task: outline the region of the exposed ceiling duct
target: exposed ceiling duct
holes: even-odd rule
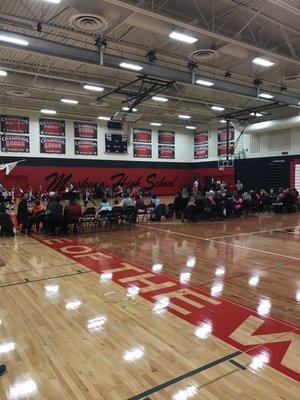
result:
[[[50,55],[48,56],[58,57],[65,59],[73,60],[88,64],[99,64],[99,54],[95,51],[67,45],[27,35],[18,35],[30,44],[21,51],[35,52]],[[154,64],[139,61],[138,63],[142,68],[143,74],[154,77],[171,81],[175,81],[187,85],[192,85],[192,76],[190,72],[186,71],[173,69]],[[247,86],[229,81],[214,78],[214,84],[211,90],[216,90],[253,98],[257,98],[257,88],[254,86]],[[273,97],[272,101],[298,106],[299,100],[298,98],[285,94],[268,91]],[[113,69],[120,70],[119,64],[125,61],[123,57],[109,54],[105,54],[103,67],[107,67]],[[204,74],[201,74],[201,78],[209,80],[213,78]],[[13,33],[2,30],[2,33],[9,35]],[[128,74],[134,74],[136,77],[136,72],[129,71]],[[3,46],[11,46],[11,45],[3,43]]]

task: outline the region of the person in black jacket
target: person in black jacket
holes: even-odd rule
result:
[[[18,206],[17,213],[17,221],[19,225],[22,225],[21,232],[22,233],[26,233],[28,229],[29,218],[30,216],[28,208],[28,195],[23,193],[22,198]]]
[[[56,197],[48,201],[47,209],[46,213],[47,215],[44,221],[44,224],[46,229],[50,234],[54,234],[56,228],[62,229],[63,227],[63,207],[58,197]]]
[[[177,195],[174,200],[174,206],[176,218],[178,219],[182,218],[182,215],[186,207],[188,202],[188,198],[184,198],[182,195],[182,193],[181,191],[177,193]]]

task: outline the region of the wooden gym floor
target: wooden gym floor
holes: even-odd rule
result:
[[[300,289],[300,215],[288,215],[251,217],[221,222],[205,222],[194,224],[184,224],[177,221],[158,223],[140,223],[136,228],[119,230],[80,237],[56,238],[18,236],[13,239],[0,239],[0,361],[7,365],[8,373],[0,378],[0,399],[79,400],[194,400],[198,399],[211,400],[294,400],[299,399],[300,359],[299,321]]]

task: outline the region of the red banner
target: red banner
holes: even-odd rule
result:
[[[227,129],[225,128],[219,128],[218,131],[218,142],[226,142],[227,140]],[[229,141],[233,141],[234,139],[234,132],[235,132],[233,127],[231,127],[228,132],[228,135]]]
[[[22,134],[29,134],[29,119],[28,117],[16,116],[6,115],[2,115],[1,118],[1,132],[7,133]]]
[[[65,154],[65,138],[56,138],[44,137],[40,137],[40,151],[41,153],[54,154]]]
[[[1,136],[1,148],[2,152],[16,152],[29,153],[30,149],[29,136],[18,135],[4,134],[2,135]]]
[[[97,155],[98,153],[98,144],[97,140],[89,140],[79,139],[75,139],[75,154],[78,155]]]
[[[93,123],[78,122],[74,122],[74,134],[75,138],[80,138],[97,139],[97,124]]]
[[[194,149],[194,159],[203,159],[208,158],[208,146],[195,146]]]
[[[151,140],[152,132],[150,129],[146,129],[134,128],[133,131],[133,142],[151,143]]]
[[[133,156],[139,158],[151,158],[152,156],[152,145],[150,144],[134,144],[133,147]]]
[[[194,136],[194,145],[208,144],[208,131],[195,131]]]
[[[158,157],[162,159],[175,159],[175,147],[173,146],[158,146]]]
[[[40,135],[49,136],[57,136],[64,137],[65,135],[65,123],[64,121],[54,120],[44,119],[40,119]]]
[[[223,156],[229,154],[234,154],[234,142],[229,142],[229,150],[227,154],[227,144],[226,142],[224,143],[218,143],[218,156]]]
[[[158,133],[158,143],[161,144],[165,144],[174,145],[175,143],[175,132],[171,131],[163,131],[159,130]]]

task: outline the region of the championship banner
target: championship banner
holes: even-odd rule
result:
[[[222,156],[227,155],[227,143],[218,143],[218,156]],[[230,142],[229,143],[229,150],[228,154],[234,154],[234,142],[232,141]]]
[[[56,138],[44,137],[40,137],[40,151],[41,153],[54,154],[65,154],[66,147],[65,142],[65,138]]]
[[[219,128],[218,131],[218,142],[226,142],[227,140],[227,129],[225,128]],[[228,132],[228,140],[230,141],[234,141],[234,132],[235,132],[233,127],[231,127]]]
[[[158,158],[165,159],[175,159],[175,147],[173,146],[158,146]]]
[[[6,115],[2,115],[1,118],[1,132],[5,133],[24,134],[29,134],[29,119],[28,117],[16,116]]]
[[[78,155],[98,155],[98,144],[97,140],[89,140],[79,139],[75,139],[75,154]]]
[[[152,145],[150,144],[134,144],[133,147],[133,156],[139,158],[151,158],[152,156]]]
[[[194,145],[197,145],[208,144],[208,131],[195,131],[194,134]]]
[[[75,138],[92,139],[97,139],[97,124],[93,123],[78,122],[74,122],[74,134]]]
[[[194,159],[203,159],[208,158],[208,146],[195,146],[194,149]]]
[[[158,133],[158,144],[163,144],[174,145],[175,143],[175,132],[171,131],[163,131],[159,130]]]
[[[133,142],[151,143],[151,139],[152,133],[151,129],[146,129],[134,128],[133,131]]]
[[[43,136],[54,136],[65,137],[65,121],[54,120],[46,119],[40,119],[40,135]]]
[[[29,136],[18,135],[4,134],[2,135],[1,136],[1,148],[2,152],[16,152],[29,153],[30,149]]]

